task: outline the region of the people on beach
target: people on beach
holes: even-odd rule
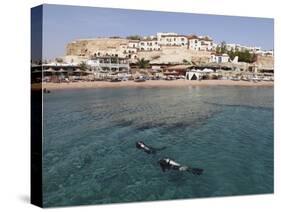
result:
[[[45,87],[43,90],[43,93],[50,93],[51,91],[46,89]]]

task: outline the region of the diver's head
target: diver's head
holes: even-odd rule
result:
[[[158,160],[159,165],[163,166],[167,166],[168,165],[167,158],[163,158],[163,159]]]
[[[142,148],[143,142],[142,141],[138,141],[137,143],[136,141],[136,148],[140,148],[138,149]]]

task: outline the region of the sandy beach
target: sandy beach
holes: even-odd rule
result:
[[[252,86],[256,87],[265,86],[273,86],[275,82],[264,82],[266,81],[258,82],[239,81],[223,80],[204,80],[200,81],[178,80],[170,81],[160,80],[148,80],[150,81],[140,82],[129,81],[115,82],[96,81],[92,82],[82,82],[60,83],[43,83],[43,87],[49,90],[66,89],[90,88],[110,88],[133,87],[174,87],[195,86]]]

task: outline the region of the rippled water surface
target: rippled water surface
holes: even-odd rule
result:
[[[158,200],[267,193],[273,193],[273,88],[211,86],[213,87],[159,88],[119,88],[60,90],[44,95],[43,202],[45,207],[58,206]],[[157,163],[158,159],[166,156],[170,157],[180,163],[204,169],[204,175],[196,176],[187,173],[172,171],[163,173]],[[142,140],[147,144],[156,147],[167,147],[156,155],[148,155],[134,147],[137,140]]]

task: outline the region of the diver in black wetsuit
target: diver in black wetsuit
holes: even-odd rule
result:
[[[201,175],[203,171],[203,169],[197,168],[192,168],[187,166],[183,166],[180,164],[174,161],[169,158],[162,158],[164,159],[160,159],[158,162],[163,172],[164,172],[167,170],[165,169],[170,170],[170,169],[180,171],[186,171],[190,172],[195,175]]]
[[[159,151],[164,149],[167,147],[158,148],[154,148],[145,144],[144,142],[140,141],[138,142],[136,142],[136,148],[141,149],[148,154],[156,154],[158,150]]]

